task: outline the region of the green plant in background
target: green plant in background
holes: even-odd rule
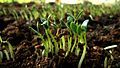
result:
[[[6,57],[4,57],[8,60],[10,60],[10,58],[13,59],[14,62],[14,54],[12,45],[7,41],[3,41],[0,35],[0,63],[2,63],[2,59],[4,58],[3,54],[5,54]],[[10,52],[10,56],[9,54]],[[6,45],[7,45],[7,46],[6,47]]]
[[[81,68],[81,66],[85,57],[87,44],[86,37],[86,33],[87,25],[89,20],[86,20],[81,24],[77,21],[86,13],[82,10],[86,8],[89,12],[90,10],[90,15],[87,16],[90,16],[93,21],[92,15],[93,17],[102,15],[100,14],[109,13],[114,13],[114,14],[119,11],[120,11],[119,7],[119,4],[117,4],[117,7],[114,5],[112,8],[114,9],[110,9],[110,7],[100,6],[96,5],[89,4],[87,5],[76,5],[72,6],[64,5],[64,7],[62,7],[59,5],[54,6],[48,5],[47,6],[43,5],[42,4],[42,8],[40,10],[34,5],[30,8],[26,6],[25,8],[25,6],[20,9],[20,11],[15,9],[0,8],[0,15],[12,15],[16,21],[17,20],[20,18],[21,18],[28,21],[30,20],[34,20],[36,21],[36,25],[37,29],[33,29],[31,26],[29,27],[37,36],[37,37],[41,39],[41,43],[40,45],[45,47],[45,49],[41,50],[40,51],[41,54],[40,55],[47,57],[49,56],[49,53],[52,53],[52,55],[58,55],[59,50],[62,49],[64,52],[65,50],[65,57],[69,55],[69,53],[75,53],[75,55],[80,56],[80,54],[81,50],[83,52],[80,59],[78,66],[78,68]],[[11,57],[14,61],[13,54],[13,49],[9,42],[8,41],[4,41],[0,38],[1,49],[5,49],[4,50],[0,50],[0,62],[2,62],[3,56],[4,53],[8,61]],[[66,36],[62,35],[59,39],[60,40],[56,40],[56,36],[52,34],[51,29],[51,27],[55,27],[56,31],[58,28],[62,29],[61,25],[62,27],[64,23],[65,29],[68,29],[70,34],[69,34]],[[38,30],[42,27],[44,27],[45,33],[43,34],[42,35],[40,30]],[[7,50],[5,45],[2,45],[2,43],[7,43],[8,47],[9,45],[9,50]],[[106,58],[104,63],[104,67],[106,67],[107,62],[107,58]],[[63,19],[66,17],[65,14],[67,14],[67,23],[66,24],[66,20]],[[38,21],[39,18],[41,20],[44,19],[42,22],[42,23]],[[83,47],[83,51],[79,48],[82,47]],[[9,57],[9,53],[10,51],[10,55]],[[81,44],[83,45],[80,45]]]
[[[62,19],[64,18],[66,13],[68,13],[74,16],[76,18],[73,18],[77,20],[76,21],[82,16],[86,13],[82,11],[84,10],[84,9],[89,11],[91,16],[100,16],[105,13],[110,14],[110,13],[114,14],[118,12],[119,10],[120,12],[120,9],[118,8],[120,4],[116,3],[116,4],[110,7],[107,7],[103,5],[98,5],[88,4],[90,3],[83,5],[84,4],[74,5],[66,5],[62,4],[65,6],[62,7],[59,5],[54,6],[54,7],[48,4],[46,7],[45,4],[42,4],[42,7],[39,11],[38,7],[34,7],[38,5],[34,4],[30,9],[27,5],[22,5],[24,6],[20,8],[22,9],[16,10],[18,9],[14,9],[14,7],[4,7],[0,5],[0,15],[14,15],[12,16],[16,19],[19,19],[21,17],[24,19],[29,20],[33,20],[33,18],[36,19],[41,18],[46,19],[48,15],[49,15],[51,14],[54,20],[62,18]],[[12,9],[9,9],[10,8]]]
[[[36,19],[40,16],[40,15],[38,11],[35,7],[33,7],[31,12],[35,20]]]
[[[21,13],[22,18],[26,20],[29,20],[28,16],[25,10],[22,10]]]
[[[10,11],[13,16],[15,20],[19,19],[17,11],[14,9],[12,10],[10,10]]]
[[[5,8],[2,8],[2,11],[4,15],[7,15],[7,13]]]

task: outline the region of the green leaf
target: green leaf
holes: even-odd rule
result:
[[[41,34],[37,31],[31,27],[29,27],[32,31],[38,35],[42,40],[43,42],[44,40],[42,34]]]
[[[72,16],[68,16],[67,18],[67,22],[71,22],[75,20],[74,19]]]
[[[70,27],[73,33],[76,34],[77,32],[77,25],[75,23],[71,22]]]
[[[11,58],[14,60],[14,54],[12,45],[8,42],[7,41],[8,45],[8,46],[10,53]]]
[[[33,9],[32,13],[34,17],[34,19],[37,19],[39,16],[39,12],[35,9]]]
[[[77,28],[77,34],[80,35],[81,33],[81,25],[78,25]]]
[[[4,7],[2,10],[5,16],[6,15],[7,15],[6,9]]]
[[[7,50],[3,50],[4,54],[5,53],[7,60],[10,60],[9,54],[8,54]]]
[[[68,16],[67,19],[67,26],[70,27],[71,22],[75,21],[74,20],[73,16]]]
[[[75,18],[77,21],[81,15],[82,15],[83,11],[83,10],[80,12],[79,13]]]

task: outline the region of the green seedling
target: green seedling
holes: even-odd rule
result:
[[[68,37],[68,48],[66,52],[65,57],[68,56],[69,53],[71,49],[72,45],[72,37]]]
[[[13,10],[13,11],[15,15],[17,20],[19,18],[18,14],[16,10]]]
[[[23,11],[22,9],[20,13],[22,17],[22,18],[26,20],[29,20],[28,16],[25,9],[23,9]]]
[[[38,32],[31,27],[29,28],[36,33],[39,37],[40,38],[42,39],[42,44],[44,45],[45,49],[43,52],[44,57],[45,56],[48,56],[48,53],[51,52],[52,54],[55,53],[57,56],[58,50],[58,44],[54,37],[48,28],[47,30],[46,28],[45,32],[47,36],[47,39],[46,39]],[[54,45],[51,43],[54,42]],[[55,52],[54,49],[54,48],[55,46]],[[53,46],[54,46],[54,47],[53,47]]]
[[[51,40],[51,36],[50,38],[48,31],[49,33],[49,30],[45,30],[45,32],[47,36],[47,41],[46,39],[47,45],[46,43],[45,48],[48,48],[46,50],[48,55],[49,51],[50,52],[53,54],[54,54],[54,49],[52,48],[54,48]]]
[[[104,68],[109,68],[107,67],[108,61],[108,57],[105,57],[104,64]]]
[[[58,55],[59,48],[58,47],[58,43],[53,35],[50,31],[49,29],[49,33],[54,43],[55,50],[55,54]]]
[[[39,37],[40,38],[42,39],[42,44],[44,45],[45,49],[45,51],[44,49],[42,53],[44,56],[48,56],[48,53],[52,52],[50,53],[54,54],[55,52],[56,56],[59,50],[58,49],[58,44],[56,40],[55,39],[55,38],[51,32],[50,33],[49,22],[48,22],[50,15],[45,22],[44,20],[44,22],[40,25],[43,26],[45,30],[45,34],[47,37],[48,38],[44,38],[40,32],[35,30],[31,27],[29,27],[32,31],[36,33]],[[39,30],[39,23],[37,21],[37,25],[35,26],[37,26],[37,30]],[[52,44],[52,42],[53,42],[53,43]],[[55,49],[54,50],[54,48],[55,48]]]
[[[82,35],[83,34],[84,43],[83,52],[78,65],[78,68],[81,68],[82,63],[85,57],[87,45],[86,34],[87,29],[87,25],[89,21],[90,20],[86,20],[82,23],[81,28],[85,31],[83,31]]]
[[[33,20],[33,16],[31,11],[26,7],[25,9],[29,16],[29,19],[32,20]]]
[[[18,14],[16,10],[9,10],[9,11],[13,16],[16,21],[19,17]]]
[[[7,50],[3,50],[4,54],[5,53],[7,60],[10,60],[10,58]]]
[[[19,13],[22,19],[24,19],[23,11],[19,11]]]
[[[13,15],[14,19],[16,19],[16,17],[14,13],[15,12],[10,13]]]
[[[1,44],[0,48],[1,46],[0,57],[0,64],[2,62],[3,56],[3,52],[6,56],[7,60],[10,60],[11,57],[14,61],[14,54],[12,45],[7,41],[3,41],[0,35],[0,46]],[[6,43],[8,46],[9,51],[7,50],[7,46],[6,45],[2,45],[2,43]],[[10,57],[9,55],[10,52]],[[3,49],[3,50],[2,51],[2,49]]]
[[[6,9],[4,7],[2,10],[4,15],[7,15]]]
[[[61,48],[65,51],[66,51],[65,47],[66,49],[65,45],[66,47],[65,42],[65,37],[63,35],[61,39],[62,40],[62,44],[63,46],[62,47],[64,48]]]

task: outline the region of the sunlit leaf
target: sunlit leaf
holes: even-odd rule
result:
[[[84,21],[81,26],[87,27],[87,25],[89,21],[88,19]]]
[[[32,13],[34,17],[34,19],[37,19],[39,17],[39,13],[35,8],[34,10],[33,8]]]
[[[89,20],[85,20],[82,24],[81,27],[82,31],[86,31],[87,29],[87,27]]]

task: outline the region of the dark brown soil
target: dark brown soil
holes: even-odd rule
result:
[[[35,21],[26,21],[23,19],[15,20],[10,16],[1,16],[0,19],[0,34],[4,40],[8,39],[8,40],[11,44],[15,46],[15,51],[14,49],[15,55],[15,61],[9,60],[11,61],[6,61],[5,59],[1,65],[0,63],[0,68],[77,68],[77,67],[80,57],[73,54],[68,55],[65,59],[64,56],[64,51],[60,50],[59,53],[59,55],[53,55],[48,57],[44,57],[37,55],[35,48],[35,46],[39,46],[38,40],[32,35],[34,35],[33,31],[32,33],[28,27],[28,23],[34,28]],[[83,63],[82,68],[104,68],[104,61],[106,56],[110,58],[111,54],[110,56],[109,50],[103,50],[104,47],[112,45],[118,45],[118,47],[116,48],[111,49],[112,51],[112,55],[114,58],[114,60],[109,59],[109,63],[111,66],[111,68],[120,68],[120,30],[120,13],[116,13],[118,14],[113,15],[112,19],[109,14],[103,14],[102,16],[98,17],[94,17],[94,20],[90,20],[87,31],[87,45],[88,45],[87,49],[87,53],[85,59]],[[83,17],[78,21],[82,21],[88,18],[89,17]],[[53,33],[55,31],[57,31],[53,29]],[[65,33],[67,32],[62,31]],[[35,43],[35,44],[34,46],[33,43]],[[44,35],[44,30],[43,33]],[[63,35],[65,35],[64,33]],[[42,28],[41,29],[42,31]],[[52,31],[52,28],[51,29]]]

